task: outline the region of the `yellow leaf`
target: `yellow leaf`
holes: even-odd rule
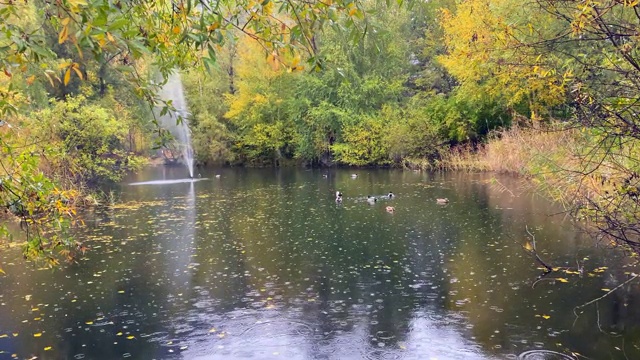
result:
[[[178,34],[182,31],[181,30],[179,26],[174,26],[172,30],[172,31],[174,34]]]
[[[122,332],[119,332],[115,335],[120,336],[124,335],[123,334]]]
[[[528,251],[532,251],[533,249],[533,247],[531,243],[527,241],[524,246],[524,248]]]
[[[70,22],[71,18],[70,17],[66,17],[61,20],[61,24],[64,26],[67,26]]]
[[[74,63],[74,66],[73,64],[72,68],[80,79],[83,80],[83,75],[81,71],[79,70],[78,65],[79,64]]]
[[[113,42],[114,44],[115,42],[115,38],[113,37],[111,33],[107,32],[106,35],[109,41]]]
[[[135,336],[131,335],[126,338],[130,340],[135,338]]]
[[[69,66],[66,71],[64,77],[64,83],[65,87],[69,83],[71,75],[71,69]]]
[[[33,336],[37,338],[42,336],[42,333],[34,333]]]
[[[357,13],[358,9],[355,7],[354,7],[349,11],[348,15],[349,13],[349,16],[352,16]]]
[[[600,290],[607,292],[611,291],[611,289],[607,288],[603,288]]]
[[[546,315],[542,315],[541,317],[545,319],[548,319],[552,316]]]
[[[119,294],[123,294],[126,292],[123,290],[119,290],[118,292]]]
[[[92,325],[93,323],[93,321],[87,321],[86,324],[88,325]]]
[[[44,351],[48,351],[52,349],[52,347],[50,346],[48,346],[44,348]]]
[[[65,42],[68,37],[68,28],[67,26],[63,26],[62,30],[60,31],[58,40],[59,44],[61,44]]]
[[[32,85],[35,80],[35,75],[33,75],[29,77],[26,80],[26,81],[28,85]],[[5,273],[1,270],[3,269],[0,269],[0,273]]]
[[[563,283],[567,283],[568,281],[567,279],[563,278],[557,278],[556,280]]]
[[[68,0],[68,3],[72,6],[86,6],[87,4],[88,3],[84,0]]]
[[[6,334],[2,334],[1,336],[0,334],[0,338],[6,338],[9,336]]]

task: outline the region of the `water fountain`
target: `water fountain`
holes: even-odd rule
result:
[[[181,155],[181,162],[185,164],[188,170],[188,178],[184,179],[158,180],[132,183],[129,185],[158,185],[191,182],[206,179],[202,178],[194,179],[194,154],[191,142],[191,137],[190,130],[188,126],[188,119],[189,113],[180,74],[175,70],[169,77],[166,84],[162,88],[159,93],[160,98],[166,101],[170,101],[175,110],[159,116],[160,125],[165,129],[170,132],[179,144]]]
[[[160,116],[160,124],[172,134],[179,143],[183,161],[187,167],[190,178],[194,178],[194,166],[193,149],[191,145],[191,139],[190,130],[188,126],[188,110],[183,87],[180,75],[176,70],[169,77],[167,82],[162,88],[159,95],[164,101],[171,101],[173,106],[177,110],[174,112],[168,112],[164,115]]]

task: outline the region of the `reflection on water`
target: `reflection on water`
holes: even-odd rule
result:
[[[598,297],[628,279],[632,270],[614,251],[596,248],[574,231],[567,219],[546,216],[559,210],[531,194],[515,196],[485,182],[486,176],[465,174],[431,174],[385,170],[361,171],[355,179],[346,171],[323,171],[223,169],[206,181],[177,181],[184,178],[183,169],[157,168],[137,175],[119,188],[120,203],[110,209],[85,215],[86,228],[77,230],[75,236],[91,245],[91,251],[80,262],[52,271],[24,264],[13,249],[0,253],[8,275],[0,278],[0,359],[16,357],[111,359],[119,358],[254,359],[504,359],[639,358],[640,317],[636,309],[637,283],[631,282],[576,317],[573,308]],[[526,226],[535,234],[540,256],[561,269],[534,284],[541,271],[521,247],[527,239]],[[131,183],[159,180],[169,180],[165,185],[127,186]],[[506,178],[499,181],[515,191],[519,187],[517,180]],[[342,205],[334,202],[337,189],[345,195]],[[367,194],[379,198],[373,206],[366,201]],[[447,205],[436,204],[436,198],[449,198]],[[385,206],[395,206],[395,213],[385,212]],[[390,199],[385,196],[391,190],[398,196]],[[586,270],[581,274],[575,270],[578,265]]]

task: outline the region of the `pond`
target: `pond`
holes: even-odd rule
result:
[[[598,302],[576,309],[630,279],[635,269],[624,255],[581,234],[557,206],[523,189],[520,180],[480,174],[452,173],[439,174],[392,170],[350,170],[248,169],[202,169],[200,181],[183,181],[185,169],[156,166],[134,175],[115,190],[116,205],[82,215],[85,225],[73,234],[91,248],[78,262],[50,270],[22,261],[17,249],[2,250],[0,257],[7,275],[0,277],[0,359],[26,358],[55,359],[489,359],[640,359],[640,320],[637,282],[633,280]],[[528,232],[534,236],[540,257],[560,269],[541,278],[540,265],[524,248],[532,239]],[[166,184],[145,183],[134,187],[128,183],[170,179]],[[343,192],[343,203],[335,203],[335,191]],[[379,201],[370,205],[366,195],[376,196]],[[437,204],[436,198],[449,198],[448,204]]]

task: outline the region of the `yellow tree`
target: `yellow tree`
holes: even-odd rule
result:
[[[566,97],[565,88],[567,78],[571,76],[570,72],[560,74],[557,70],[557,59],[551,54],[541,55],[527,44],[543,39],[546,34],[556,31],[553,26],[557,21],[547,14],[536,11],[524,4],[513,0],[470,0],[458,4],[454,12],[442,10],[441,23],[444,30],[447,53],[437,58],[460,83],[462,93],[471,97],[487,94],[513,108],[523,103],[527,105],[531,119],[536,123],[548,114],[547,108],[563,103]]]

